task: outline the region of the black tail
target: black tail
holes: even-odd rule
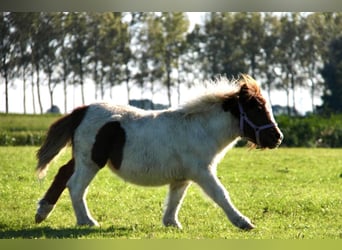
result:
[[[43,144],[37,152],[38,163],[36,169],[39,179],[45,176],[47,169],[47,167],[51,160],[59,153],[61,149],[65,147],[67,144],[73,137],[75,131],[83,119],[89,106],[84,106],[74,110],[73,112],[61,118],[52,124],[47,132],[47,136]]]

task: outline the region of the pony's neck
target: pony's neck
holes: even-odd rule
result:
[[[216,154],[220,152],[224,149],[231,144],[235,144],[240,135],[239,126],[239,122],[237,118],[233,116],[230,112],[224,112],[221,107],[217,107],[207,112],[193,114],[193,122],[199,122],[202,128],[206,131],[208,137],[214,141],[216,149],[215,148]]]

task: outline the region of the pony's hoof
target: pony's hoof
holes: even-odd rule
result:
[[[181,230],[182,228],[181,222],[180,224],[178,221],[163,221],[164,226],[167,227],[173,227]]]
[[[244,230],[248,231],[253,229],[257,226],[253,225],[255,224],[249,223],[247,224],[246,224],[241,227],[239,227],[243,230]]]
[[[36,212],[35,219],[35,223],[39,224],[40,223],[47,218],[45,217],[47,216],[43,216],[37,213]]]
[[[256,226],[252,223],[251,222],[249,218],[245,217],[244,217],[240,219],[238,223],[234,224],[238,227],[243,230],[247,230],[246,231],[254,229]]]
[[[101,225],[95,220],[86,220],[88,221],[78,222],[77,221],[77,225],[80,226],[85,226],[94,227],[98,227]]]
[[[51,213],[55,206],[54,204],[50,204],[46,201],[44,200],[40,200],[38,204],[38,205],[37,211],[35,217],[35,221],[37,224],[40,223],[48,217]]]

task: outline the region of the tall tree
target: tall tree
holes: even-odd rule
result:
[[[281,28],[279,50],[280,61],[282,73],[280,77],[282,78],[280,87],[286,91],[287,99],[288,115],[292,115],[292,110],[295,111],[296,109],[296,100],[295,96],[296,88],[299,85],[300,81],[296,81],[297,76],[296,72],[300,72],[298,67],[300,66],[299,59],[299,43],[300,37],[302,33],[299,26],[299,21],[300,17],[299,13],[291,13],[290,15],[286,14],[282,16],[280,20],[281,24]],[[293,110],[290,109],[290,90],[292,90],[292,102]]]
[[[56,56],[57,62],[60,67],[57,67],[56,73],[57,73],[56,77],[56,81],[62,81],[63,85],[64,107],[64,113],[67,113],[68,109],[68,84],[70,81],[68,80],[72,70],[70,59],[70,55],[72,50],[70,43],[70,39],[71,34],[70,29],[70,24],[68,20],[69,13],[60,12],[55,14],[56,15],[55,19],[54,26],[56,37]]]
[[[106,38],[111,55],[112,59],[111,63],[109,64],[110,68],[108,76],[107,76],[109,84],[110,90],[110,95],[112,99],[112,87],[121,83],[125,83],[128,92],[129,87],[129,83],[131,76],[131,70],[129,66],[130,61],[132,57],[130,46],[130,35],[128,31],[128,23],[122,21],[123,14],[119,12],[114,12],[116,13],[112,13],[110,20],[111,23],[107,32]]]
[[[26,13],[11,12],[9,15],[11,26],[12,24],[13,31],[11,35],[11,39],[14,45],[13,55],[12,56],[15,60],[15,62],[18,74],[17,77],[19,77],[19,71],[22,78],[23,102],[23,110],[25,115],[27,113],[26,100],[27,77],[28,69],[30,61],[30,55],[28,49],[28,43],[29,35],[28,31],[30,26],[30,22],[28,22]]]
[[[93,64],[92,69],[92,78],[94,82],[95,86],[95,99],[98,99],[98,86],[103,86],[103,76],[102,78],[99,71],[103,72],[103,69],[101,69],[101,48],[104,46],[100,47],[103,43],[102,39],[103,35],[104,32],[102,31],[103,27],[102,20],[102,13],[90,13],[89,16],[90,19],[89,24],[89,30],[90,34],[89,38],[90,54],[89,63]],[[101,37],[100,35],[101,32]]]
[[[269,13],[265,13],[263,20],[263,28],[265,32],[265,36],[262,42],[262,63],[259,77],[265,76],[266,81],[265,83],[270,105],[272,105],[271,92],[275,87],[275,82],[276,78],[275,73],[275,67],[277,66],[279,57],[277,57],[277,47],[279,43],[280,28],[279,19],[273,15]]]
[[[105,86],[107,85],[110,89],[110,96],[112,96],[112,88],[113,86],[122,82],[122,80],[129,81],[130,79],[130,72],[128,65],[130,58],[129,40],[127,28],[127,24],[122,22],[122,13],[117,12],[117,13],[108,12],[106,13],[94,13],[89,16],[90,28],[91,35],[89,37],[89,61],[93,66],[93,78],[96,87],[95,94],[97,99],[97,89],[99,88],[101,97],[103,100],[105,93]],[[124,79],[124,74],[128,80]]]
[[[90,77],[95,81],[96,93],[103,97],[107,90],[117,84],[125,83],[129,99],[132,86],[137,82],[142,91],[149,88],[152,95],[162,88],[166,88],[168,99],[171,104],[171,91],[175,85],[180,97],[181,87],[193,78],[214,78],[218,75],[235,76],[245,71],[265,82],[269,95],[276,86],[286,92],[287,102],[296,108],[296,92],[301,85],[310,90],[313,110],[315,105],[313,97],[321,95],[323,78],[316,74],[325,62],[325,72],[333,72],[328,66],[332,59],[330,41],[342,35],[342,13],[290,13],[279,15],[268,13],[208,13],[203,24],[197,25],[189,35],[188,30],[188,21],[184,13],[150,13],[134,12],[132,13],[1,13],[1,76],[5,84],[5,104],[8,113],[8,87],[11,80],[17,78],[22,80],[23,98],[23,108],[26,113],[26,92],[29,73],[31,73],[33,110],[38,102],[41,113],[42,109],[41,88],[46,83],[53,100],[53,90],[58,82],[63,82],[65,105],[65,112],[67,112],[67,85],[77,83],[81,85],[82,99],[84,103],[84,80]],[[324,86],[324,97],[329,99],[330,87]],[[48,81],[41,81],[45,76]]]
[[[85,104],[84,87],[84,82],[87,75],[89,71],[87,64],[89,53],[89,42],[88,23],[89,19],[87,13],[71,13],[68,16],[68,25],[70,25],[70,40],[72,49],[70,57],[71,67],[72,65],[72,71],[77,80],[81,87],[81,97],[83,106]]]
[[[40,43],[42,56],[41,57],[41,67],[43,71],[46,75],[48,80],[47,83],[49,91],[50,101],[50,108],[54,107],[54,98],[53,94],[56,86],[59,81],[57,79],[53,79],[53,73],[55,73],[55,69],[58,63],[59,63],[55,54],[58,47],[60,45],[58,41],[58,32],[57,28],[58,26],[57,22],[60,22],[59,17],[54,13],[42,13],[41,18],[41,41]]]
[[[263,23],[262,14],[254,12],[252,13],[246,13],[236,14],[236,19],[243,18],[246,23],[241,28],[244,33],[244,38],[241,42],[243,43],[243,49],[245,53],[245,57],[247,57],[249,62],[250,74],[255,78],[257,74],[261,74],[256,70],[260,70],[260,62],[263,42],[265,38],[265,31]]]
[[[187,41],[186,39],[187,47],[187,52],[183,55],[186,57],[185,60],[185,70],[189,73],[188,77],[200,80],[204,78],[203,72],[201,71],[201,67],[203,59],[204,52],[203,51],[203,45],[206,38],[202,25],[196,24],[193,29],[187,36]]]
[[[131,80],[132,76],[132,71],[130,67],[130,64],[134,58],[134,56],[131,49],[131,43],[130,43],[133,36],[129,28],[129,26],[133,25],[135,21],[133,16],[130,22],[126,23],[122,21],[123,17],[121,14],[117,16],[119,19],[119,29],[120,33],[119,40],[119,51],[121,56],[121,60],[123,64],[124,68],[124,81],[126,85],[127,92],[129,92],[129,84]]]
[[[247,72],[248,68],[245,60],[243,48],[243,31],[246,21],[242,16],[230,13],[210,13],[206,18],[204,26],[205,30],[206,41],[204,42],[203,57],[203,70],[207,73],[210,78],[214,78],[219,75],[223,75],[229,77],[229,78],[238,76],[240,73]]]
[[[171,87],[174,83],[172,82],[171,77],[172,69],[178,67],[179,58],[182,52],[182,45],[185,40],[186,36],[186,31],[188,30],[189,22],[187,18],[184,13],[179,12],[173,13],[163,12],[161,18],[165,33],[164,38],[165,46],[163,55],[164,59],[166,75],[166,79],[165,84],[166,84],[169,103],[171,107]]]
[[[161,62],[158,58],[159,54],[154,53],[156,49],[152,47],[150,43],[150,38],[153,37],[154,29],[153,31],[154,23],[154,14],[145,12],[139,12],[137,13],[132,13],[132,25],[130,29],[132,40],[132,46],[133,61],[134,65],[137,70],[134,74],[133,78],[136,83],[141,91],[141,95],[142,97],[145,89],[149,88],[150,92],[152,96],[152,100],[155,93],[155,80],[162,78],[163,74],[163,68]],[[129,92],[128,88],[127,90],[128,94]]]
[[[129,14],[131,17],[128,27],[128,33],[131,50],[130,56],[132,67],[136,69],[135,72],[131,72],[131,81],[126,81],[126,86],[128,103],[130,99],[130,93],[132,86],[130,83],[133,82],[137,84],[141,90],[141,94],[143,92],[144,86],[147,81],[148,71],[147,58],[148,58],[146,42],[147,42],[147,30],[146,19],[149,13],[143,12],[131,12]],[[126,16],[129,15],[126,12]]]
[[[329,48],[328,58],[323,67],[322,72],[321,72],[325,82],[324,92],[322,97],[323,101],[323,108],[328,111],[336,113],[342,113],[342,98],[341,100],[342,93],[342,35],[331,42]]]
[[[317,108],[314,101],[317,94],[322,89],[323,83],[319,77],[317,77],[317,73],[323,65],[323,58],[326,53],[324,48],[326,47],[324,44],[323,34],[322,34],[325,24],[324,15],[321,13],[313,13],[304,18],[302,18],[300,23],[301,29],[304,34],[300,38],[300,63],[305,77],[308,82],[307,86],[308,86],[310,90],[311,102],[313,112]]]
[[[174,83],[172,79],[171,74],[174,68],[177,68],[178,59],[180,56],[181,51],[180,48],[182,43],[186,38],[186,33],[188,29],[189,23],[187,18],[184,13],[178,12],[173,13],[165,12],[160,15],[156,15],[151,19],[149,20],[148,27],[148,31],[149,47],[151,52],[153,56],[152,62],[154,67],[162,69],[164,73],[163,82],[167,88],[167,92],[168,102],[171,107],[171,88]],[[159,74],[158,70],[156,73]]]
[[[0,12],[0,17],[0,75],[4,78],[5,82],[5,112],[8,113],[9,109],[8,95],[9,95],[8,89],[9,85],[10,63],[11,44],[10,39],[10,29],[9,18],[8,20],[9,13]]]
[[[43,51],[41,45],[42,40],[41,40],[44,36],[44,32],[46,32],[43,25],[42,20],[42,15],[43,14],[34,12],[35,13],[29,13],[29,17],[31,22],[31,25],[29,30],[30,38],[31,61],[32,69],[32,92],[33,90],[33,83],[34,85],[33,78],[33,73],[34,71],[36,75],[36,79],[35,83],[37,92],[37,97],[40,111],[41,115],[43,112],[43,108],[42,104],[40,87],[41,85],[40,78],[41,70],[41,62],[43,55]],[[33,101],[34,103],[34,99],[33,97]]]

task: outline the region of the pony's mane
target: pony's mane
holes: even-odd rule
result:
[[[250,97],[255,96],[261,95],[259,86],[257,82],[251,77],[242,73],[238,79],[229,79],[221,76],[212,81],[207,81],[201,86],[199,88],[204,87],[200,94],[195,97],[191,100],[187,102],[182,106],[181,105],[181,110],[185,115],[189,115],[208,111],[209,110],[218,105],[222,105],[223,102],[228,98],[233,97],[238,95],[242,86],[247,90]]]
[[[244,86],[245,96],[246,97],[249,99],[253,97],[264,100],[264,99],[262,96],[260,87],[256,80],[251,77],[251,76],[244,74],[242,74],[240,80],[239,79],[240,88]]]

